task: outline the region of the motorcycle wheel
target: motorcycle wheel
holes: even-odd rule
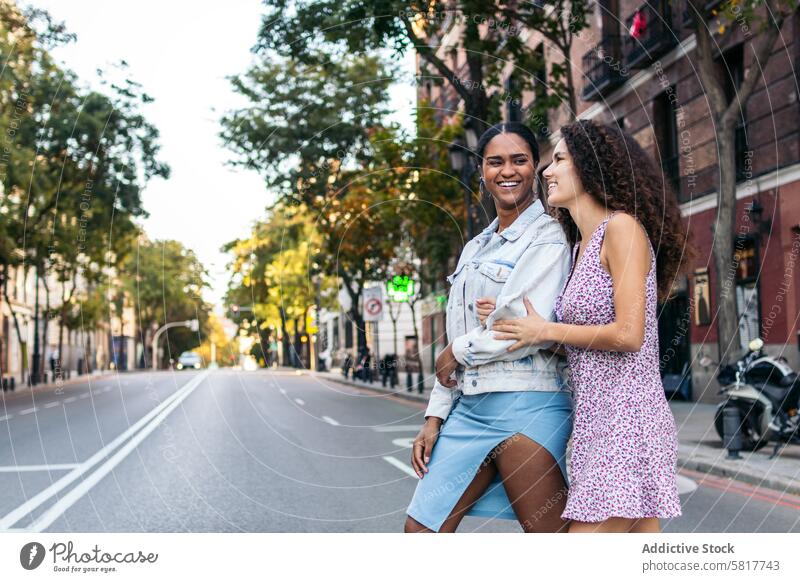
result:
[[[771,431],[767,431],[766,434],[761,434],[761,416],[763,413],[763,408],[758,404],[731,401],[728,404],[736,405],[739,409],[742,421],[740,431],[743,451],[756,451],[767,445],[772,435]],[[715,429],[724,444],[724,415],[723,413],[724,407],[720,406],[717,410],[715,416]]]

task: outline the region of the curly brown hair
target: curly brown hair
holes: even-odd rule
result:
[[[620,210],[633,216],[644,226],[656,255],[656,274],[659,300],[666,300],[676,275],[686,268],[692,255],[675,194],[651,157],[643,149],[635,139],[614,125],[602,125],[590,120],[581,120],[562,127],[561,132],[584,190],[611,210]],[[563,226],[571,245],[577,242],[577,226],[566,209],[554,208],[553,214]]]

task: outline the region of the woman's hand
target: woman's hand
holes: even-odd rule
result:
[[[494,335],[497,340],[516,340],[516,343],[509,347],[507,351],[512,352],[524,347],[550,341],[546,334],[549,329],[550,322],[536,312],[529,300],[524,296],[524,302],[528,316],[523,318],[508,320],[500,320],[495,322],[492,327],[492,331],[499,332]]]
[[[496,304],[495,298],[489,297],[484,297],[476,300],[476,310],[478,314],[481,325],[485,325],[486,320],[490,314],[494,311]]]
[[[437,358],[436,363],[436,374],[438,382],[449,389],[457,386],[457,381],[451,377],[455,371],[458,365],[458,361],[455,359],[452,348],[452,344],[449,344],[440,354]]]
[[[433,416],[429,416],[414,440],[412,447],[412,467],[420,479],[423,478],[423,474],[428,472],[427,464],[430,460],[430,456],[434,445],[438,438],[443,419]]]

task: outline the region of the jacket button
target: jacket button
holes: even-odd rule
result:
[[[471,302],[468,307],[471,312],[473,309],[473,305]]]
[[[477,381],[475,380],[472,381],[472,386],[475,387],[477,386]]]

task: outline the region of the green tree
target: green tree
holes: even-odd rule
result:
[[[693,54],[715,130],[718,155],[719,181],[717,191],[717,207],[712,251],[720,291],[717,326],[720,361],[724,364],[736,358],[740,343],[738,317],[735,293],[730,292],[731,281],[727,281],[733,265],[735,271],[734,240],[737,169],[735,141],[736,126],[741,122],[747,103],[757,86],[763,82],[763,73],[771,56],[782,25],[798,8],[797,0],[728,0],[720,5],[724,9],[718,14],[710,14],[707,9],[708,3],[697,0],[687,0],[697,44]],[[726,78],[731,74],[726,65],[722,71],[718,65],[719,47],[725,45],[731,35],[735,34],[734,28],[740,28],[747,43],[745,72],[740,84],[730,83],[734,90],[730,93],[726,92]]]
[[[136,316],[138,338],[145,348],[143,355],[149,353],[151,358],[156,356],[149,351],[154,332],[161,326],[172,322],[198,319],[200,324],[199,332],[193,332],[187,328],[180,327],[168,330],[160,347],[164,348],[162,366],[171,357],[175,359],[182,352],[196,347],[201,343],[197,336],[204,337],[208,335],[208,318],[212,307],[201,298],[202,290],[208,287],[206,271],[192,250],[173,240],[150,240],[141,235],[122,266],[124,289],[132,299]],[[148,367],[150,361],[140,362],[139,366]]]

